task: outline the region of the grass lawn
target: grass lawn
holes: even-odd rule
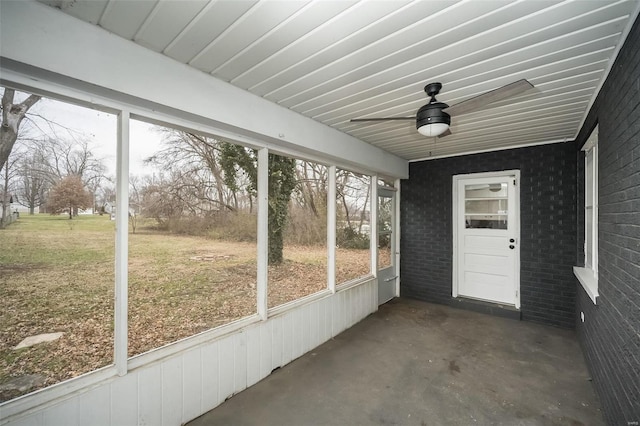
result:
[[[64,216],[22,214],[19,220],[0,232],[0,295],[3,305],[0,315],[0,402],[37,389],[21,391],[3,389],[2,385],[14,378],[29,374],[44,376],[43,387],[113,363],[113,315],[115,224],[106,216],[80,216],[70,220]],[[242,243],[160,233],[138,228],[137,234],[129,234],[129,355],[135,355],[256,312],[256,248],[254,243]],[[276,306],[326,288],[326,247],[285,246],[285,261],[281,266],[269,266],[269,306]],[[366,274],[369,267],[369,252],[365,250],[338,250],[338,282]],[[64,331],[62,339],[18,350],[12,348],[28,336]]]

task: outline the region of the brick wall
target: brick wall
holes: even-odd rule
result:
[[[448,304],[452,303],[452,176],[459,174],[516,169],[521,170],[520,192],[521,208],[521,311],[523,319],[565,327],[574,327],[576,287],[572,270],[576,257],[576,174],[575,145],[571,143],[538,146],[411,163],[409,179],[402,182],[401,213],[401,295],[428,301]]]
[[[624,425],[640,422],[640,21],[636,21],[577,138],[576,148],[580,149],[597,123],[599,127],[599,230],[598,234],[599,274],[598,288],[600,296],[595,306],[576,280],[578,296],[576,314],[577,330],[594,383],[602,404],[607,424]],[[583,227],[584,179],[583,154],[577,151],[578,166],[578,261],[582,264]],[[585,323],[579,319],[580,312],[584,312]]]

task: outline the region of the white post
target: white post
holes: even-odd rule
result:
[[[257,202],[258,206],[257,243],[257,311],[262,320],[267,320],[268,300],[267,296],[268,286],[268,184],[268,148],[263,148],[258,150],[258,175]]]
[[[394,212],[392,226],[392,233],[393,237],[392,248],[392,253],[394,265],[394,271],[397,278],[395,281],[396,287],[395,296],[400,298],[400,255],[401,257],[400,248],[400,199],[401,195],[400,190],[401,179],[395,179],[394,186],[396,190],[394,197]]]
[[[128,342],[128,325],[127,321],[128,307],[128,234],[129,164],[129,120],[130,116],[128,111],[122,111],[118,117],[117,165],[116,170],[116,240],[115,263],[115,320],[114,353],[115,364],[118,376],[124,376],[127,372]]]
[[[377,223],[378,213],[377,209],[378,205],[378,178],[376,174],[370,177],[370,237],[371,265],[372,273],[376,278],[378,275],[378,232]]]
[[[336,166],[329,166],[328,171],[327,216],[327,282],[329,290],[335,294],[336,280],[336,197],[337,190],[336,187]]]

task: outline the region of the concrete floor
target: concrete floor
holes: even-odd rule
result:
[[[233,397],[220,406],[190,423],[190,426],[219,425],[526,425],[600,425],[604,424],[575,333],[571,331],[406,299],[395,299],[352,328],[274,373],[256,385]]]

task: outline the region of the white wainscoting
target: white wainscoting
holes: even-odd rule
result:
[[[293,308],[263,321],[128,372],[125,376],[108,379],[89,388],[80,390],[43,405],[4,419],[0,411],[0,423],[15,426],[31,425],[38,426],[60,425],[69,426],[109,425],[117,426],[144,425],[178,426],[197,417],[219,405],[229,397],[256,383],[270,374],[275,368],[284,366],[355,324],[377,310],[377,281],[372,279],[363,283]]]

